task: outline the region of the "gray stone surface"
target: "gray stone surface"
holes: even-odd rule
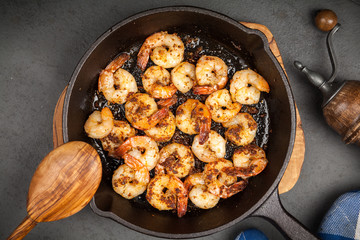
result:
[[[320,108],[321,96],[292,65],[293,60],[299,60],[325,76],[329,76],[331,71],[325,44],[325,34],[317,30],[312,23],[315,10],[326,8],[336,11],[342,27],[336,35],[334,42],[339,62],[339,71],[338,78],[360,80],[360,1],[333,1],[324,0],[310,1],[220,1],[216,0],[196,1],[187,0],[167,1],[115,1],[76,1],[0,1],[0,101],[1,107],[0,124],[0,238],[4,240],[26,215],[26,197],[29,183],[33,173],[41,159],[52,149],[52,119],[54,107],[61,92],[67,84],[78,61],[96,38],[114,24],[131,15],[155,7],[177,5],[186,5],[197,6],[217,11],[238,20],[264,24],[271,30],[279,46],[302,119],[306,142],[306,154],[302,172],[299,181],[291,191],[280,196],[286,210],[315,233],[323,216],[334,200],[343,192],[360,189],[360,147],[342,144],[340,137],[325,124]],[[111,220],[99,217],[88,206],[75,216],[55,222],[39,224],[25,239],[155,239],[129,229]],[[262,219],[250,218],[232,227],[203,239],[232,239],[243,229],[251,227],[261,228],[271,239],[280,239],[279,234],[272,225]]]

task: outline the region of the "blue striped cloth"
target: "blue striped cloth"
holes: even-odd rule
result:
[[[334,203],[325,216],[318,231],[318,235],[321,239],[326,240],[347,240],[360,239],[360,220],[359,216],[360,210],[360,190],[355,192],[349,192],[340,196]]]
[[[236,240],[268,240],[268,239],[260,230],[254,229],[247,229],[239,234],[235,239]]]
[[[323,240],[360,240],[360,191],[355,191],[353,192],[349,192],[340,196],[333,204],[323,219],[320,227],[318,233],[318,237]],[[237,240],[249,240],[254,239],[261,240],[265,240],[269,239],[260,231],[255,229],[249,229],[242,232],[234,239]]]

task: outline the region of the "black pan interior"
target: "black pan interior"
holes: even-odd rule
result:
[[[199,31],[218,42],[223,44],[245,58],[247,63],[258,71],[269,83],[271,90],[266,96],[266,100],[269,106],[269,113],[271,121],[271,131],[267,144],[267,156],[269,160],[269,165],[262,174],[251,180],[249,186],[242,192],[226,200],[219,203],[217,207],[206,211],[197,211],[186,215],[182,218],[177,218],[174,214],[160,212],[154,209],[141,207],[140,205],[125,199],[115,193],[107,182],[103,181],[93,200],[92,206],[98,214],[112,218],[121,223],[138,231],[157,236],[177,238],[202,236],[225,228],[249,215],[255,208],[259,206],[277,185],[289,159],[289,154],[291,150],[294,136],[294,106],[289,86],[285,76],[276,60],[270,53],[264,36],[257,31],[248,29],[234,21],[217,13],[195,8],[180,7],[154,10],[133,16],[113,27],[97,40],[82,59],[74,72],[67,91],[64,109],[64,141],[77,140],[91,142],[83,130],[83,126],[87,118],[92,112],[93,96],[96,89],[98,76],[101,70],[118,54],[131,46],[135,42],[142,42],[148,36],[155,32],[166,30],[170,31],[191,32]]]

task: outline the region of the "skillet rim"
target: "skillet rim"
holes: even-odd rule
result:
[[[107,38],[113,31],[139,18],[155,14],[167,12],[187,12],[204,14],[228,23],[233,25],[248,34],[254,34],[261,38],[265,52],[267,53],[280,75],[283,82],[288,99],[290,110],[290,140],[287,149],[286,155],[281,168],[277,176],[270,187],[257,203],[256,203],[243,214],[231,221],[218,227],[204,231],[194,233],[178,234],[166,233],[149,230],[131,223],[116,215],[110,211],[103,211],[97,208],[94,196],[90,203],[90,206],[95,213],[101,216],[110,218],[120,223],[129,228],[142,233],[153,236],[165,238],[174,238],[179,239],[199,237],[209,235],[223,230],[239,222],[249,216],[265,202],[273,192],[277,190],[277,187],[285,171],[291,156],[295,140],[296,128],[296,124],[295,103],[288,78],[284,71],[270,49],[266,36],[259,30],[248,28],[232,18],[212,10],[190,6],[170,6],[168,7],[161,7],[143,11],[127,17],[111,27],[101,35],[97,39],[84,54],[77,65],[73,73],[69,82],[64,101],[63,116],[63,138],[64,142],[68,142],[68,123],[67,123],[69,104],[75,82],[79,73],[87,59],[103,40]]]

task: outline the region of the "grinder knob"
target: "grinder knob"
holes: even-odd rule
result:
[[[315,18],[315,23],[318,29],[319,29],[322,31],[328,32],[328,31],[332,30],[337,23],[337,15],[331,10],[325,9],[318,12]]]

